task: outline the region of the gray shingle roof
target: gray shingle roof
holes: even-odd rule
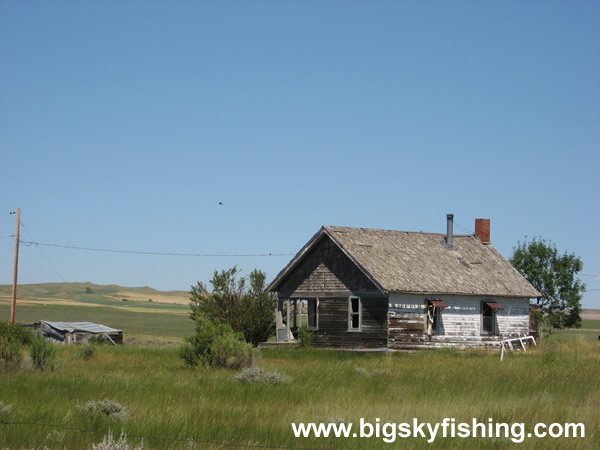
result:
[[[382,289],[390,292],[440,294],[459,294],[510,297],[537,297],[541,294],[492,246],[482,244],[478,238],[472,235],[454,235],[454,249],[448,249],[445,245],[445,235],[441,234],[330,226],[324,226],[279,275],[270,286],[274,289],[303,256],[324,234],[328,236]]]

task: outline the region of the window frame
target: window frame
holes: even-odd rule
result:
[[[484,336],[495,336],[499,335],[499,331],[496,323],[497,321],[497,309],[493,308],[487,304],[489,302],[496,303],[495,301],[487,299],[480,302],[480,334]],[[492,330],[488,331],[484,329],[485,320],[483,319],[486,317],[484,314],[486,306],[491,312],[491,320]]]
[[[304,327],[309,330],[318,330],[318,305],[319,305],[317,297],[306,297],[304,298],[298,298],[294,300],[296,307],[295,312],[296,321],[294,322],[296,326],[295,329],[298,329]],[[314,314],[310,315],[310,307],[311,303],[314,304]],[[314,315],[314,326],[310,326],[310,318]]]
[[[348,332],[362,332],[362,299],[358,296],[348,296]],[[352,308],[352,300],[357,298],[358,302],[358,311],[354,312]],[[353,315],[358,315],[358,327],[353,327]]]
[[[425,333],[428,335],[439,335],[440,331],[441,313],[443,308],[438,307],[434,305],[430,299],[425,300]],[[431,307],[434,313],[432,323],[431,332],[429,332],[429,311]]]

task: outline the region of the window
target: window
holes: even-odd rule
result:
[[[483,334],[494,335],[498,334],[496,315],[496,312],[503,309],[502,305],[498,304],[497,302],[491,301],[481,301],[481,333]]]
[[[438,299],[426,299],[426,332],[428,335],[440,333],[441,315],[443,308],[448,307],[448,304]]]
[[[362,314],[361,301],[359,297],[349,297],[348,302],[348,327],[349,331],[361,331]]]

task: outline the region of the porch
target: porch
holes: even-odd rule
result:
[[[317,330],[318,298],[312,298],[294,299],[289,298],[285,299],[278,299],[276,307],[276,338],[277,342],[296,342],[298,338],[298,330],[302,327],[313,330]]]

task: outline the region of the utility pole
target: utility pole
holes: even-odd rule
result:
[[[19,245],[20,237],[20,219],[21,211],[19,207],[16,212],[16,231],[15,254],[14,265],[13,288],[12,300],[11,317],[11,321],[14,325],[16,321],[16,304],[17,290],[18,268]]]

